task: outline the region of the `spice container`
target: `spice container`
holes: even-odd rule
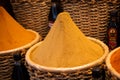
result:
[[[40,41],[40,37],[38,33],[34,31],[30,30],[27,30],[35,34],[36,36],[36,38],[34,40],[27,44],[18,48],[13,49],[4,51],[0,51],[0,79],[3,80],[7,80],[5,79],[10,80],[11,80],[12,73],[13,69],[14,59],[13,60],[13,55],[19,52],[22,52],[20,53],[22,57],[22,61],[24,64],[24,58],[27,50],[36,43]]]
[[[120,78],[120,64],[119,66],[120,60],[120,55],[119,57],[120,53],[119,54],[120,50],[120,47],[116,47],[118,48],[113,49],[109,54],[106,59],[106,63],[108,71],[107,70],[107,74],[109,77],[108,76],[109,80],[119,80]]]
[[[28,29],[25,29],[10,16],[5,9],[1,6],[0,7],[0,27],[1,25],[0,34],[1,38],[0,41],[0,45],[1,43],[0,48],[0,80],[11,80],[12,73],[13,69],[14,61],[15,63],[13,55],[19,53],[20,53],[22,62],[24,65],[24,60],[25,62],[24,58],[27,50],[32,46],[38,42],[42,39],[40,35],[36,32],[32,30]]]
[[[51,68],[44,66],[38,64],[32,61],[31,56],[30,56],[35,49],[42,44],[42,42],[38,43],[29,49],[26,54],[26,58],[25,58],[27,63],[26,65],[28,69],[30,76],[30,80],[40,79],[41,80],[50,79],[48,80],[56,79],[60,80],[67,79],[74,79],[72,80],[79,79],[95,79],[92,76],[92,68],[97,67],[95,66],[99,66],[100,69],[104,69],[104,60],[106,57],[108,53],[108,47],[100,41],[93,38],[89,38],[89,39],[98,44],[103,48],[104,52],[103,56],[98,59],[99,60],[94,61],[91,63],[81,66],[69,68]]]
[[[81,79],[92,79],[92,68],[97,66],[100,68],[104,69],[104,60],[106,57],[109,51],[107,46],[102,42],[96,39],[89,37],[89,38],[85,36],[84,35],[77,27],[70,17],[70,16],[67,12],[63,12],[59,14],[58,15],[55,22],[51,28],[50,31],[44,40],[44,41],[37,44],[30,48],[27,53],[25,59],[26,59],[28,71],[30,72],[30,79],[33,80],[38,79],[43,80],[47,79],[46,80],[50,79],[51,80],[58,79],[56,80],[62,79],[60,80],[69,79],[74,79],[72,80]]]

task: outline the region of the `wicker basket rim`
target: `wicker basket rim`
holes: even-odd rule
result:
[[[28,48],[39,41],[40,40],[42,40],[42,38],[36,31],[29,29],[26,30],[32,32],[36,35],[36,38],[34,40],[27,44],[23,46],[13,49],[4,51],[0,51],[0,54],[3,54],[13,52],[17,51]]]
[[[112,66],[110,62],[110,59],[113,54],[118,50],[120,49],[120,47],[118,47],[116,48],[109,53],[107,57],[105,63],[106,61],[106,65],[109,71],[113,74],[120,79],[120,73],[117,72]]]
[[[46,70],[52,72],[70,72],[80,70],[86,69],[92,67],[97,64],[102,63],[104,59],[105,59],[109,52],[108,46],[101,41],[97,39],[89,37],[88,36],[89,39],[95,42],[100,44],[101,46],[102,48],[103,46],[104,51],[105,51],[103,56],[99,59],[88,64],[81,66],[74,67],[70,68],[61,68],[47,67],[43,66],[33,62],[30,58],[30,55],[33,50],[39,45],[43,42],[42,41],[38,43],[33,46],[26,52],[25,59],[28,64],[29,65],[39,70],[46,71]]]

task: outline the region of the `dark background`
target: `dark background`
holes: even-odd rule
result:
[[[10,5],[10,0],[0,0],[0,6],[2,6],[8,11],[10,15],[14,17],[14,15],[11,4]]]

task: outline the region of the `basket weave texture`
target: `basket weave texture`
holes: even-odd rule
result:
[[[107,0],[96,0],[98,1],[92,0],[83,0],[79,1],[75,0],[61,0],[64,11],[65,11],[69,12],[73,20],[76,24],[86,36],[88,36],[96,38],[104,42],[106,41],[106,36],[107,26],[109,18],[109,11],[115,10],[119,5],[120,2],[112,3],[113,2],[118,1],[116,0],[111,1]],[[13,10],[15,14],[16,18],[20,24],[22,24],[25,28],[29,28],[34,30],[40,33],[40,35],[42,35],[43,39],[46,36],[49,30],[48,23],[48,17],[51,1],[49,0],[10,0],[11,3],[13,7]]]
[[[12,73],[14,65],[14,62],[13,55],[19,52],[20,51],[22,56],[22,60],[23,58],[22,63],[24,63],[25,52],[28,50],[23,49],[25,50],[20,50],[6,53],[2,54],[0,54],[0,80],[11,80]]]
[[[108,26],[109,16],[109,12],[116,9],[117,8],[119,4],[117,3],[108,2],[107,0],[96,0],[98,1],[93,0],[91,1],[95,1],[94,3],[88,0],[83,0],[82,2],[82,0],[78,2],[79,1],[73,1],[75,0],[69,1],[71,0],[67,0],[63,2],[63,6],[64,10],[65,11],[69,12],[73,20],[76,24],[86,36],[88,36],[96,38],[104,42],[106,42],[107,26]]]
[[[13,65],[11,63],[15,62],[13,61],[11,53],[7,53],[5,54],[0,54],[0,79],[3,80],[11,80],[11,78],[12,72],[11,74],[13,67]]]
[[[73,71],[69,72],[53,72],[38,70],[38,69],[34,67],[29,65],[26,63],[26,67],[27,66],[30,77],[30,80],[94,80],[94,78],[92,76],[92,69],[95,67],[99,67],[101,69],[105,69],[104,63],[99,64],[93,67],[86,69],[76,71],[72,72]]]
[[[26,28],[28,29],[32,29],[36,31],[44,38],[48,32],[49,28],[48,27],[48,20],[49,6],[47,5],[51,5],[48,3],[51,1],[47,0],[44,2],[41,0],[42,1],[38,0],[12,0],[9,2],[11,2],[13,9],[14,14],[15,12],[15,16],[18,22]]]
[[[107,80],[120,80],[119,78],[111,73],[110,70],[109,71],[106,67],[106,74]]]

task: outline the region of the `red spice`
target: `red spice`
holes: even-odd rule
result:
[[[118,50],[111,56],[110,61],[113,68],[119,73],[120,73],[120,49]]]

